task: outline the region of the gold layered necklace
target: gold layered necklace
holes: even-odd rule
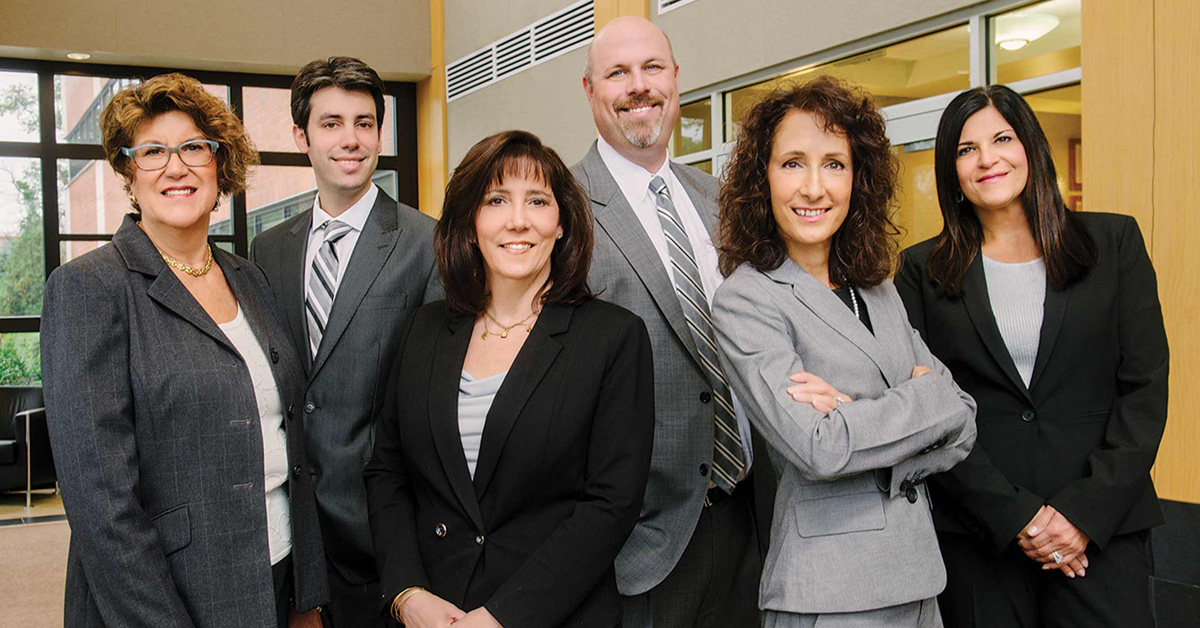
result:
[[[513,324],[505,326],[496,319],[489,311],[485,310],[484,330],[481,335],[481,339],[485,340],[491,335],[497,334],[488,327],[488,319],[501,328],[499,335],[501,339],[506,339],[510,331],[515,328],[528,323],[525,332],[530,333],[536,320],[530,321],[535,318],[538,312],[532,311],[523,319]]]
[[[207,252],[206,261],[203,266],[198,268],[187,265],[171,257],[163,251],[159,250],[162,259],[170,266],[191,276],[200,277],[206,274],[211,270],[213,263],[213,258],[211,245],[207,245]]]

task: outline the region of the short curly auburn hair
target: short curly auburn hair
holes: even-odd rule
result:
[[[774,217],[767,173],[776,132],[785,116],[794,111],[812,112],[824,121],[826,130],[845,135],[850,145],[853,179],[850,205],[846,219],[832,238],[828,272],[835,281],[843,277],[853,285],[867,287],[877,285],[891,275],[897,257],[899,229],[891,218],[895,210],[893,195],[898,179],[898,161],[891,152],[885,123],[868,94],[833,77],[821,76],[807,83],[779,88],[754,106],[743,121],[739,137],[723,176],[724,182],[718,199],[720,211],[720,271],[727,276],[745,262],[760,270],[774,270],[788,258],[787,247]]]
[[[125,179],[125,190],[129,191],[136,167],[131,159],[120,152],[123,147],[132,147],[134,136],[140,127],[159,115],[173,111],[179,111],[189,116],[206,138],[221,144],[216,154],[218,190],[223,197],[245,190],[248,169],[259,164],[259,156],[241,121],[222,101],[205,90],[201,83],[195,79],[179,73],[170,73],[157,76],[118,92],[103,110],[100,119],[103,149],[107,160],[113,169]]]

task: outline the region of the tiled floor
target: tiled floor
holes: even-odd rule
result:
[[[0,493],[0,526],[17,525],[26,523],[65,520],[65,514],[60,496],[51,489],[33,491],[31,509],[25,509],[25,492],[6,492]]]

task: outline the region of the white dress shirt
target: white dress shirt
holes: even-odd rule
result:
[[[652,173],[621,155],[600,136],[597,141],[599,155],[618,185],[652,243],[669,278],[673,281],[668,246],[658,212],[654,193],[650,189],[650,183],[654,176],[662,177],[693,249],[705,294],[710,306],[713,295],[724,279],[718,268],[718,255],[711,236],[687,192],[671,171],[669,159],[665,160],[656,173]],[[739,400],[730,388],[744,450],[747,473],[753,461],[749,422]]]
[[[379,188],[373,183],[369,190],[352,206],[336,218],[330,216],[321,208],[319,193],[315,199],[305,255],[304,276],[304,287],[306,292],[311,278],[313,260],[324,241],[325,231],[322,227],[328,220],[337,220],[349,226],[351,230],[332,245],[338,261],[337,280],[339,286],[361,233],[379,194]]]
[[[267,357],[247,321],[239,304],[236,319],[218,325],[246,363],[254,390],[262,435],[268,538],[271,564],[276,564],[290,553],[292,542],[290,523],[289,499],[284,487],[288,477],[288,459],[283,422],[283,404]]]

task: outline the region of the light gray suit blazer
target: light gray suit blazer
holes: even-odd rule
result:
[[[714,406],[710,398],[712,388],[700,364],[699,356],[670,278],[648,235],[594,146],[572,170],[591,198],[596,228],[593,261],[587,283],[603,299],[617,304],[637,314],[647,325],[654,354],[655,428],[651,470],[639,522],[616,560],[618,586],[622,595],[640,595],[660,583],[674,568],[692,536],[707,492],[713,450]],[[671,167],[711,234],[716,228],[718,183],[714,177],[695,168],[672,163]],[[768,467],[754,472],[755,496],[766,498],[756,507],[762,544],[767,540],[770,499],[773,495],[773,478],[768,465],[759,465],[757,456],[755,468]]]
[[[934,597],[944,588],[946,576],[935,536],[924,476],[948,469],[967,456],[975,440],[975,402],[955,384],[946,368],[932,355],[910,324],[891,280],[859,291],[875,331],[871,333],[832,291],[790,259],[767,273],[742,264],[717,290],[713,306],[715,325],[731,384],[765,440],[779,477],[770,547],[760,587],[760,608],[797,613],[838,613],[870,610]],[[827,415],[789,397],[790,373],[810,371],[852,398]],[[915,365],[929,366],[934,372],[914,379],[910,373]]]

